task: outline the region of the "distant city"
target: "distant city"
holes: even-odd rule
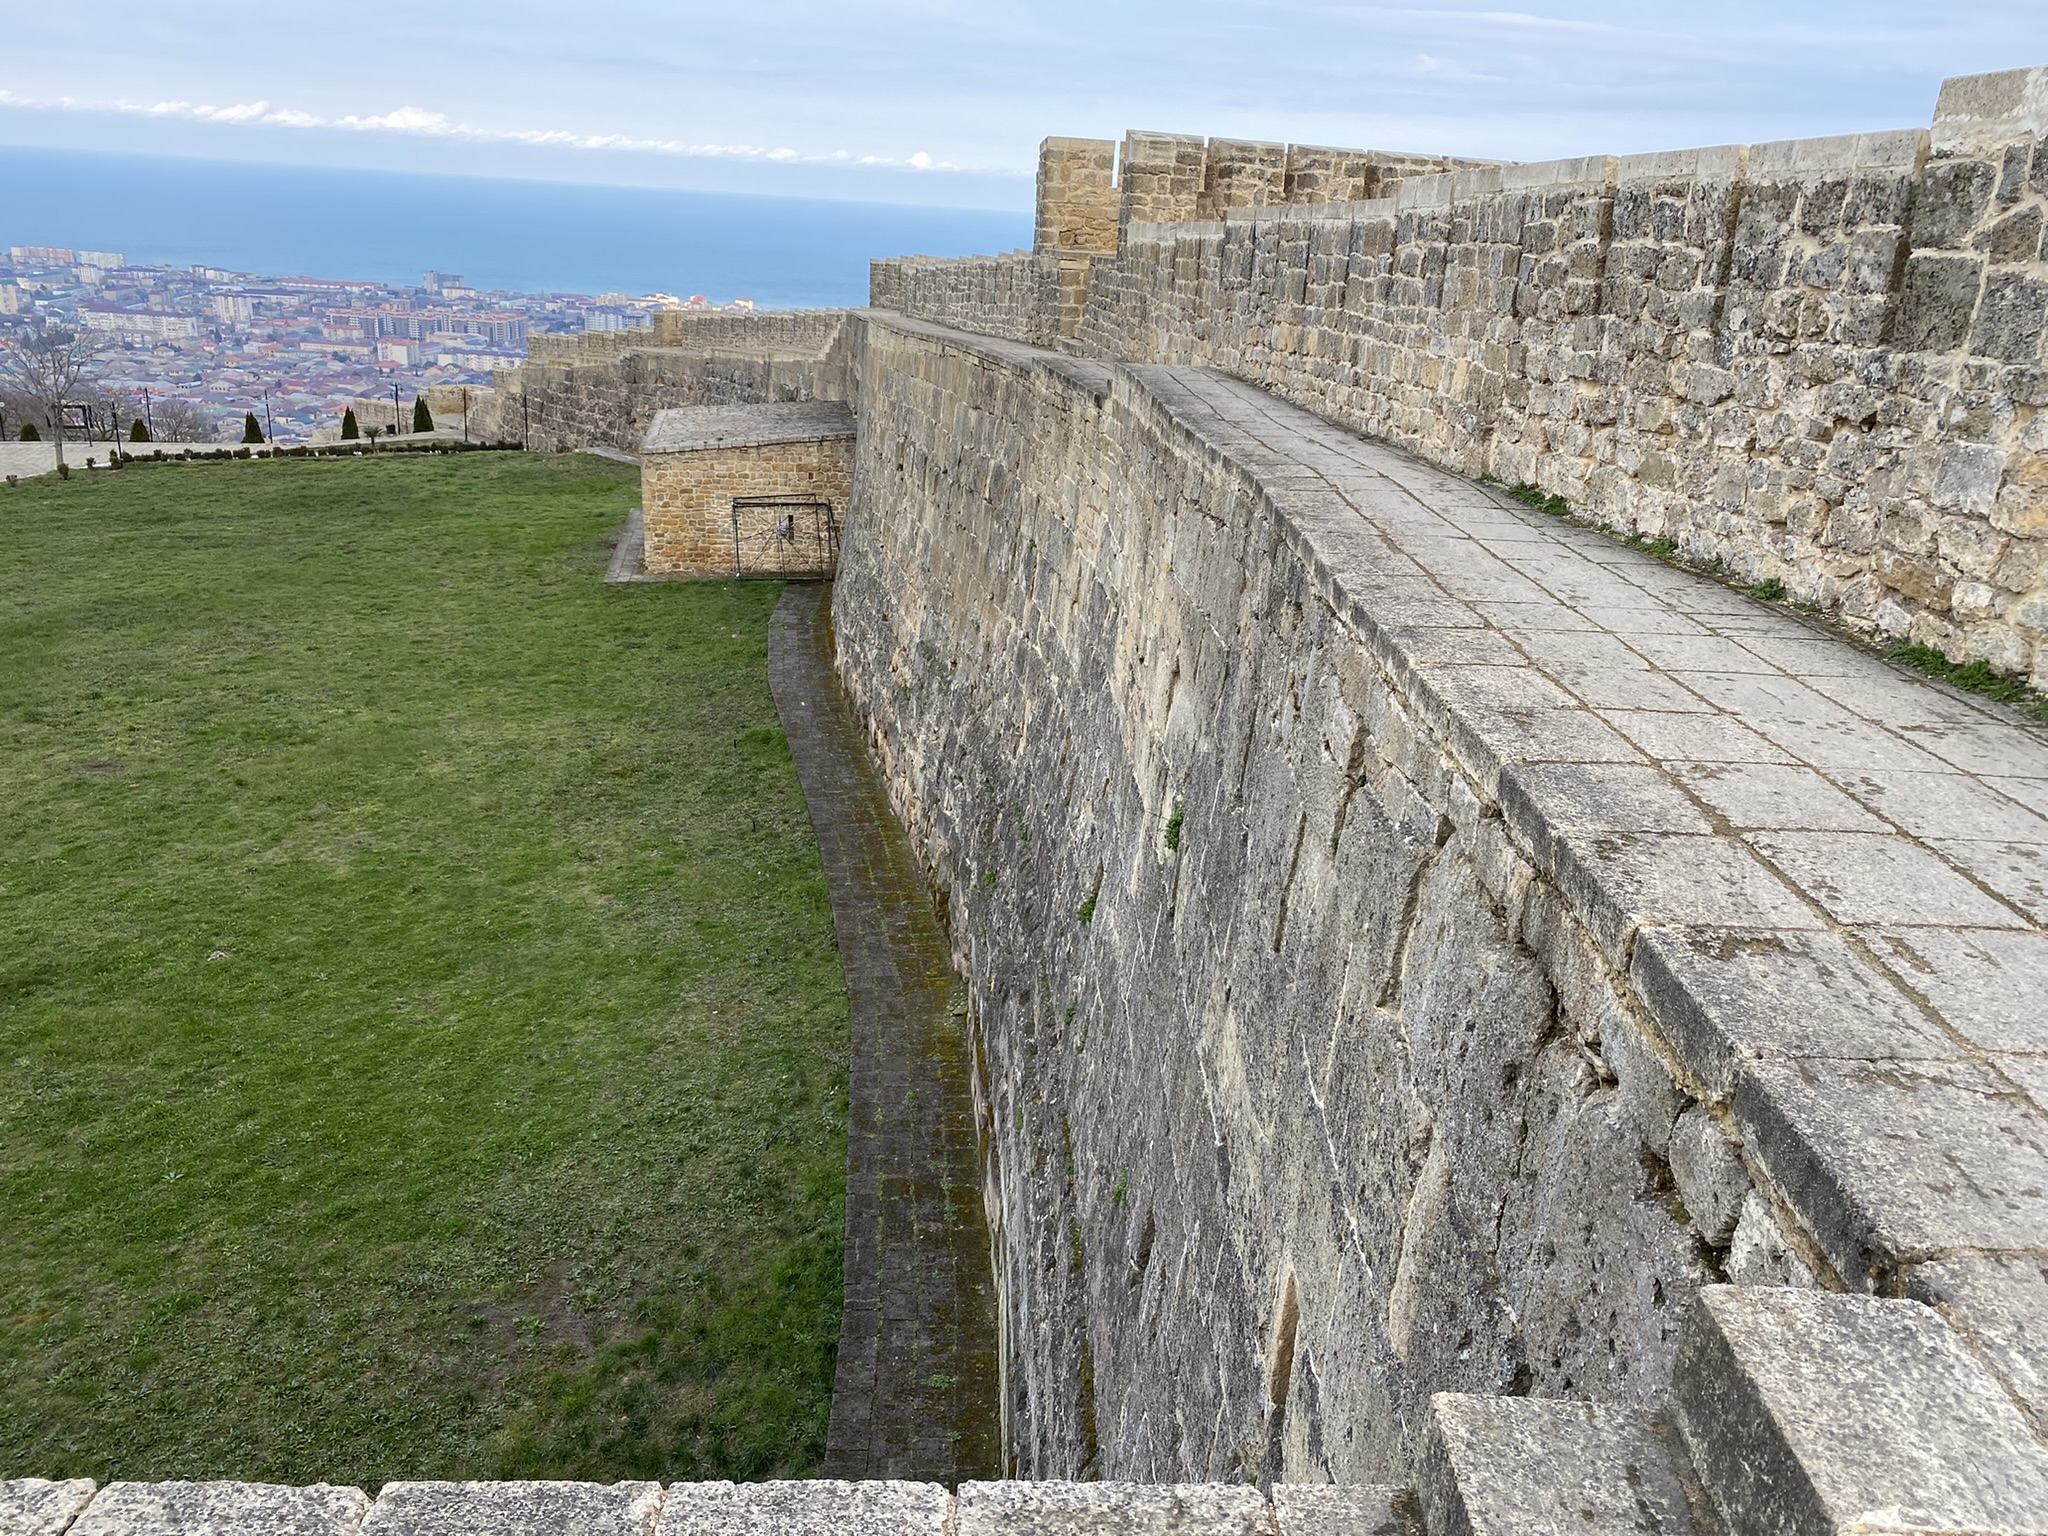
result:
[[[303,442],[335,433],[342,411],[358,399],[389,398],[395,386],[406,403],[438,386],[489,385],[493,369],[519,365],[529,335],[651,328],[653,311],[666,308],[752,310],[751,299],[714,307],[704,296],[531,293],[473,290],[459,274],[428,271],[416,288],[379,282],[266,276],[207,267],[129,266],[121,252],[15,245],[0,268],[0,338],[35,317],[100,335],[106,345],[82,404],[92,413],[95,433],[151,417],[169,402],[185,402],[204,416],[210,438],[239,438],[250,412],[277,443]],[[0,428],[10,438],[17,428],[10,410]]]

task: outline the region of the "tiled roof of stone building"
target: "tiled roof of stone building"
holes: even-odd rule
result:
[[[855,424],[851,410],[844,402],[808,401],[793,403],[669,408],[656,413],[642,444],[642,453],[684,452],[822,440],[854,436]]]

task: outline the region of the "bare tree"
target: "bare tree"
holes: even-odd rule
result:
[[[177,443],[210,442],[217,436],[217,430],[211,415],[195,402],[179,398],[164,398],[152,401],[150,412],[153,438],[160,443]]]
[[[17,390],[32,399],[54,432],[57,466],[63,467],[63,407],[75,397],[98,355],[98,345],[85,331],[48,325],[39,315],[15,332],[0,351],[0,384]]]

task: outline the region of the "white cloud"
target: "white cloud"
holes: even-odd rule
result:
[[[1398,69],[1399,73],[1412,78],[1464,83],[1501,83],[1507,76],[1479,72],[1469,69],[1453,60],[1447,60],[1425,53],[1417,53]]]
[[[895,157],[846,151],[801,151],[793,147],[714,143],[613,134],[590,134],[561,129],[501,129],[460,122],[443,113],[407,105],[378,114],[347,114],[334,119],[258,101],[223,106],[179,100],[140,103],[121,100],[87,101],[71,97],[36,98],[0,88],[0,106],[34,110],[54,110],[184,119],[199,122],[443,138],[475,142],[779,164],[852,165],[898,170],[970,172],[983,175],[1026,176],[1032,173],[1012,167],[971,167],[938,160],[926,151]]]

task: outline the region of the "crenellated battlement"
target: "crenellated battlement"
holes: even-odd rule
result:
[[[876,263],[874,303],[916,317],[1092,357],[1206,365],[1254,382],[1331,420],[1465,473],[1538,486],[1590,520],[1786,590],[1858,630],[2048,685],[2048,361],[2042,351],[2048,312],[2048,143],[2042,127],[2048,71],[2026,70],[1947,82],[1930,129],[1534,164],[1480,163],[1134,132],[1124,140],[1111,182],[1109,141],[1047,140],[1035,250],[997,257]]]
[[[1131,225],[1187,223],[1222,219],[1229,210],[1354,202],[1384,196],[1403,179],[1488,163],[1444,157],[1132,131],[1121,141],[1049,137],[1041,143],[1034,246],[1037,256],[1114,253]]]

